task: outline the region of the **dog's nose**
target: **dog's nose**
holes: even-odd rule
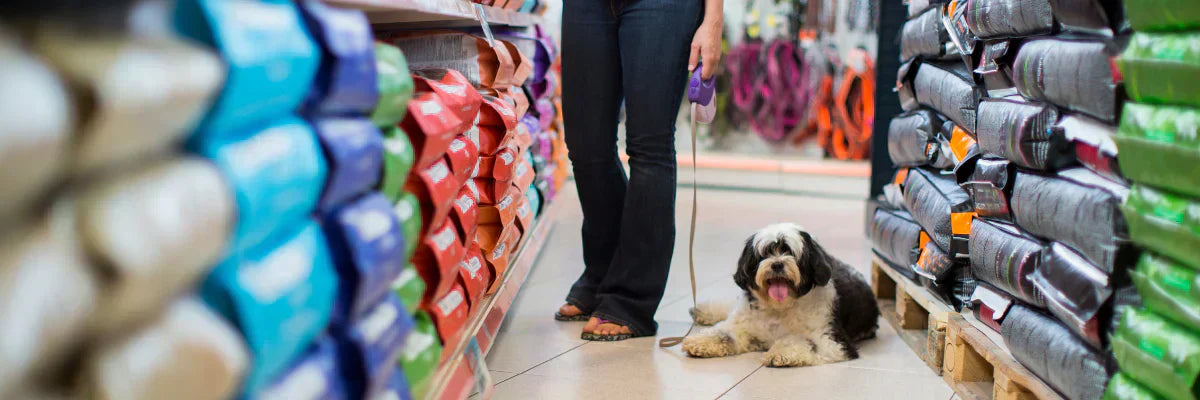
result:
[[[773,272],[783,272],[785,266],[781,263],[774,263],[771,268]]]

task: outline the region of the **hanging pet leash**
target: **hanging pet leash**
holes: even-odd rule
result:
[[[698,64],[692,73],[688,88],[688,98],[691,103],[690,116],[692,163],[693,170],[692,181],[693,189],[691,219],[689,228],[688,260],[693,308],[697,306],[697,290],[694,263],[694,247],[697,213],[697,168],[696,164],[697,142],[697,122],[708,124],[712,122],[716,114],[715,89],[715,77],[707,79],[702,79],[702,65]],[[695,328],[694,320],[687,332],[683,336],[662,338],[659,342],[660,347],[671,347],[681,343]]]

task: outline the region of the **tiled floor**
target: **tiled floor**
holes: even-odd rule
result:
[[[659,349],[656,338],[642,338],[612,343],[585,342],[578,338],[583,324],[555,322],[551,315],[561,304],[567,288],[582,270],[580,238],[581,213],[572,187],[555,200],[566,204],[547,244],[513,306],[497,340],[486,360],[496,384],[493,399],[797,399],[950,399],[953,392],[914,355],[882,319],[877,338],[862,344],[860,359],[832,365],[785,369],[761,368],[758,353],[719,359],[695,359],[684,356],[678,348]],[[810,196],[789,195],[757,191],[705,190],[701,192],[696,246],[697,276],[702,298],[727,298],[739,294],[730,277],[743,240],[757,228],[773,222],[792,221],[804,225],[833,254],[867,272],[868,246],[863,233],[863,196],[845,196],[845,187],[816,187],[825,194]],[[687,265],[687,224],[690,190],[679,190],[678,231],[674,261],[665,298],[656,317],[663,337],[682,334],[691,322],[686,310],[691,306]],[[838,185],[866,186],[862,182],[832,183]]]

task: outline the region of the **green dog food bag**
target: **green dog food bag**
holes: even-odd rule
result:
[[[1121,208],[1128,225],[1131,238],[1136,243],[1177,260],[1194,269],[1200,270],[1200,229],[1200,200],[1185,197],[1143,185],[1135,185]]]
[[[1162,398],[1149,389],[1141,385],[1123,373],[1118,372],[1110,380],[1102,400],[1161,400]]]
[[[1131,272],[1131,276],[1141,295],[1143,302],[1148,309],[1161,315],[1165,318],[1185,326],[1193,331],[1200,333],[1200,272],[1185,267],[1165,257],[1146,252],[1141,257],[1136,269]]]
[[[411,259],[416,250],[421,238],[420,236],[423,226],[420,201],[415,195],[405,190],[393,209],[398,218],[401,222],[401,226],[405,239],[406,259]]]
[[[420,311],[413,316],[416,322],[415,330],[410,333],[405,343],[400,360],[400,364],[412,389],[413,398],[424,398],[440,360],[443,349],[434,323],[427,313]]]
[[[1200,3],[1195,0],[1125,0],[1125,14],[1135,31],[1171,31],[1194,30],[1200,29]]]
[[[1200,109],[1188,107],[1126,103],[1119,128],[1115,137],[1120,153],[1119,161],[1121,172],[1131,180],[1167,189],[1194,197],[1200,197],[1200,151]]]
[[[1200,74],[1200,31],[1180,33],[1135,33],[1131,38],[1128,46],[1118,60],[1128,96],[1138,102],[1200,106],[1200,79],[1196,79]]]
[[[1195,400],[1200,397],[1200,387],[1196,384],[1200,375],[1200,335],[1168,321],[1149,311],[1129,308],[1122,315],[1120,324],[1112,339],[1112,350],[1122,371],[1134,380],[1166,398],[1173,400]]]
[[[415,153],[410,140],[405,132],[397,126],[384,129],[384,168],[379,190],[392,202],[399,201],[415,160]]]
[[[414,86],[404,54],[400,49],[392,45],[376,41],[375,48],[378,90],[380,94],[379,102],[371,116],[372,123],[380,127],[389,127],[394,126],[402,120],[406,114],[408,100],[412,97]]]
[[[392,282],[392,289],[397,295],[405,306],[408,313],[412,314],[417,312],[423,298],[426,287],[424,282],[419,275],[414,265],[410,262],[397,278]]]

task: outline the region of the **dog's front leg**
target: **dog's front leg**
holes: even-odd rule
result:
[[[695,335],[689,336],[682,341],[682,350],[690,356],[705,358],[730,356],[746,352],[750,346],[751,338],[745,333],[740,334],[731,330],[726,326],[718,326],[702,331]]]
[[[821,364],[820,359],[817,354],[817,344],[813,341],[802,335],[790,335],[775,341],[763,357],[762,360],[763,365],[771,367],[785,367],[804,366]]]

